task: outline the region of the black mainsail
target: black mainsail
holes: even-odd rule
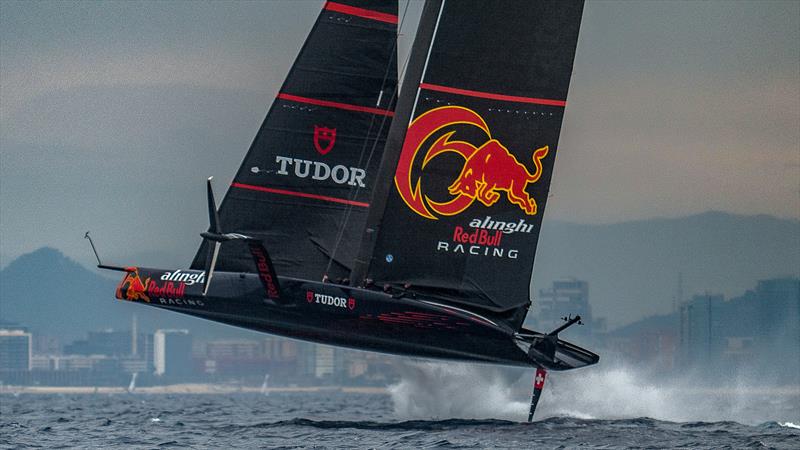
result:
[[[488,2],[477,0],[430,0],[425,6],[380,171],[365,234],[352,279],[372,279],[377,285],[410,286],[414,290],[495,312],[521,311],[509,319],[515,327],[520,325],[529,301],[530,281],[539,232],[548,192],[571,74],[584,2],[507,0]]]
[[[328,274],[332,278],[349,276],[360,240],[386,137],[393,115],[397,86],[396,52],[398,13],[397,0],[339,0],[325,4],[222,202],[219,212],[221,229],[262,239],[280,275],[317,280]],[[244,244],[230,243],[221,247],[216,267],[218,271],[253,272],[252,258]],[[193,260],[192,269],[203,270],[208,256],[208,242],[204,242]]]

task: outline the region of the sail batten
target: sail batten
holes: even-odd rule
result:
[[[483,98],[505,102],[523,103],[527,103],[543,105],[566,107],[566,100],[548,99],[542,98],[524,97],[509,95],[498,93],[481,92],[477,91],[438,85],[422,82],[419,87],[426,90],[455,94],[472,97]]]
[[[365,113],[383,115],[391,117],[394,116],[394,112],[390,110],[352,104],[312,98],[284,93],[279,93],[277,97],[279,99],[299,103],[303,103],[325,107]]]

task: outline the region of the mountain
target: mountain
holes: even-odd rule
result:
[[[788,275],[800,276],[800,221],[761,215],[746,216],[717,212],[709,212],[680,218],[661,218],[602,225],[590,225],[544,220],[534,271],[534,303],[539,289],[547,288],[554,279],[573,277],[589,281],[589,297],[594,317],[606,317],[611,329],[650,315],[669,313],[678,291],[678,273],[682,275],[683,298],[687,299],[693,294],[707,292],[722,293],[728,298],[743,294],[746,290],[754,288],[758,280]]]
[[[28,254],[22,255],[0,271],[0,321],[14,322],[27,327],[36,334],[59,336],[64,341],[85,336],[86,331],[112,328],[120,330],[130,329],[132,315],[137,313],[139,328],[143,331],[152,331],[158,328],[188,328],[197,336],[242,334],[234,328],[174,313],[116,300],[114,296],[117,280],[98,275],[65,256],[56,249],[45,247]]]

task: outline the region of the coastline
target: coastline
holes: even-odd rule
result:
[[[330,392],[353,394],[364,394],[387,395],[389,390],[385,387],[320,386],[300,387],[272,387],[264,389],[258,386],[243,386],[216,384],[189,383],[183,384],[137,387],[130,393],[125,386],[24,386],[4,385],[0,386],[0,395],[39,394],[171,394],[225,394],[244,393],[251,394],[292,393],[305,392],[309,393]]]

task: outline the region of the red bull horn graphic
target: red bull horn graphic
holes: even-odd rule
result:
[[[436,220],[438,216],[452,216],[463,212],[476,200],[488,207],[493,205],[505,194],[509,202],[518,206],[528,215],[537,215],[537,202],[527,191],[527,186],[538,181],[543,171],[542,160],[549,153],[549,145],[537,149],[531,154],[535,170],[532,174],[511,152],[496,139],[492,138],[490,130],[482,117],[472,110],[458,106],[446,106],[430,110],[415,119],[409,127],[399,160],[395,178],[395,184],[402,199],[416,213],[426,218]],[[456,125],[468,125],[477,127],[486,135],[487,141],[479,146],[459,140],[451,140],[456,131],[447,132],[434,141],[427,149],[422,160],[422,170],[437,156],[447,152],[452,152],[464,158],[465,162],[459,174],[446,190],[454,197],[446,202],[437,202],[423,194],[421,183],[422,175],[412,182],[412,167],[425,143],[433,134]]]

